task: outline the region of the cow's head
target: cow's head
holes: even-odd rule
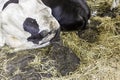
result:
[[[61,30],[70,31],[77,30],[81,30],[86,29],[86,25],[88,21],[88,20],[90,17],[90,9],[87,4],[86,1],[87,0],[42,0],[44,4],[48,6],[52,9],[52,13],[55,18],[57,19],[61,26]]]
[[[53,42],[55,38],[59,36],[59,31],[60,33],[59,26],[59,25],[55,18],[53,17],[51,13],[51,9],[47,7],[39,0],[9,0],[4,4],[2,12],[2,28],[3,32],[5,35],[6,44],[19,50],[24,49],[29,49],[43,47]]]

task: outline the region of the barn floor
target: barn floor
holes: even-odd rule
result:
[[[63,44],[64,45],[55,45],[55,47],[51,46],[49,46],[45,48],[33,50],[29,50],[17,52],[12,53],[10,47],[6,46],[0,49],[0,80],[52,80],[120,80],[120,7],[112,11],[108,10],[110,9],[111,1],[113,0],[96,0],[96,4],[90,0],[88,0],[89,5],[92,11],[97,10],[97,15],[92,17],[91,16],[90,22],[87,26],[89,27],[85,31],[73,32],[61,32],[61,37]],[[67,58],[64,60],[62,59]]]

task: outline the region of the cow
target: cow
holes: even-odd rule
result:
[[[91,14],[90,9],[87,4],[86,1],[87,0],[42,0],[44,4],[51,8],[52,10],[52,15],[56,18],[59,23],[61,27],[60,27],[62,31],[71,31],[78,30],[76,31],[81,30],[82,30],[86,29],[86,24],[87,24]]]
[[[30,49],[32,49],[44,47],[53,43],[57,41],[59,37],[60,31],[60,26],[58,22],[52,15],[51,9],[44,4],[43,3],[41,0],[4,0],[0,1],[0,47],[4,46],[5,44],[13,48],[15,52],[16,51]]]

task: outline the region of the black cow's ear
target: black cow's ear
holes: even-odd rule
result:
[[[19,3],[19,0],[11,0],[7,1],[4,5],[2,9],[3,10],[11,3]]]

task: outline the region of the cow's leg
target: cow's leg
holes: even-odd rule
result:
[[[112,7],[111,5],[111,10],[112,10],[117,7],[118,7],[119,3],[119,0],[113,0]]]

